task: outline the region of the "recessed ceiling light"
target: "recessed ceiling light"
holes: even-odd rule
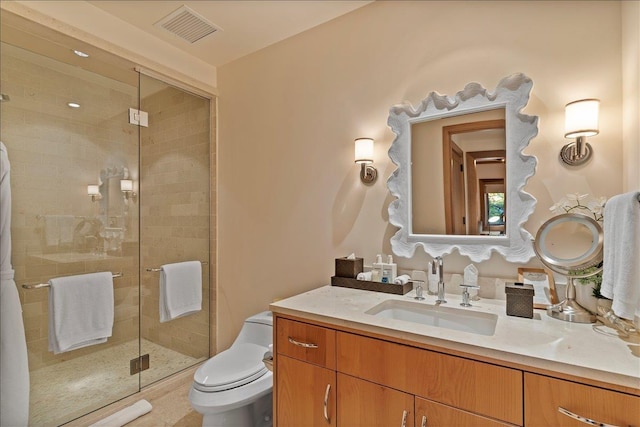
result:
[[[89,57],[89,54],[83,52],[78,50],[73,50],[74,54],[75,54],[80,57],[85,58]]]
[[[69,102],[67,105],[72,108],[80,108],[80,104],[73,102]]]

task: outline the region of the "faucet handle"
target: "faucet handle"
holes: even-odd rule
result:
[[[415,291],[416,295],[413,299],[420,300],[424,300],[425,298],[423,295],[423,287],[424,281],[418,280],[414,280],[412,281],[416,283],[416,286]]]
[[[469,301],[470,298],[469,289],[479,289],[479,286],[475,285],[465,284],[460,284],[459,286],[463,288],[462,296],[463,300],[460,304],[462,306],[467,307],[471,307],[472,305]]]

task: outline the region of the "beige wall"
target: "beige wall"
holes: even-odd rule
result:
[[[377,252],[391,253],[389,239],[397,229],[388,223],[387,209],[391,199],[385,183],[395,168],[386,155],[394,136],[386,124],[390,106],[406,100],[415,105],[431,91],[452,95],[473,80],[492,90],[502,77],[521,71],[533,79],[534,87],[526,113],[539,116],[539,133],[526,151],[538,157],[537,173],[525,187],[539,202],[535,213],[525,226],[532,234],[550,215],[549,209],[558,194],[588,190],[597,196],[611,196],[622,191],[622,140],[621,5],[617,2],[485,2],[385,1],[371,4],[342,17],[222,67],[218,71],[220,121],[219,172],[219,349],[227,347],[234,338],[245,316],[266,308],[273,299],[285,297],[326,284],[333,272],[334,258],[354,252],[369,264]],[[590,139],[596,153],[592,161],[581,167],[567,168],[557,158],[564,142],[564,104],[587,96],[601,99],[601,133]],[[361,184],[353,161],[353,140],[361,135],[376,138],[375,162],[379,172],[379,179],[371,188]],[[478,266],[481,275],[516,277],[516,266],[495,257]],[[461,273],[469,260],[456,254],[445,256],[445,271]],[[422,253],[410,259],[397,259],[400,268],[425,268],[428,257]]]
[[[640,189],[640,119],[640,62],[640,1],[625,1],[622,5],[622,31],[623,67],[623,156],[626,160],[623,166],[624,186],[624,191],[634,191]]]

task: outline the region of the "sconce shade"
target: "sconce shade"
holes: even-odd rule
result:
[[[121,180],[120,181],[121,191],[124,192],[132,192],[133,190],[133,180],[123,179]]]
[[[374,140],[370,138],[359,138],[355,140],[355,163],[362,163],[366,164],[373,163],[374,144]]]
[[[600,101],[597,99],[585,99],[568,103],[565,108],[565,138],[587,137],[599,134],[599,125],[598,121],[599,113],[599,105]]]
[[[91,196],[96,196],[100,194],[98,185],[88,185],[87,188],[87,194]]]

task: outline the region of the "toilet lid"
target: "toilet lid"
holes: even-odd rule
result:
[[[194,387],[199,390],[211,392],[227,390],[244,385],[251,382],[264,375],[268,370],[262,360],[268,349],[259,345],[247,343],[235,345],[211,358],[197,370],[194,376]]]

